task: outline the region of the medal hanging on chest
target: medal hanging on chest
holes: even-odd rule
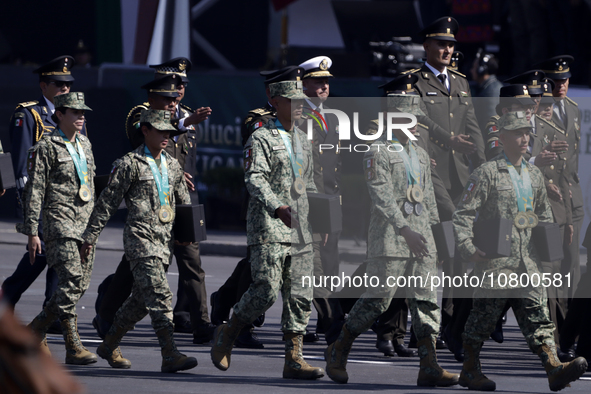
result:
[[[423,210],[423,205],[421,204],[424,198],[424,194],[421,185],[422,178],[421,173],[420,163],[415,149],[411,142],[409,142],[409,146],[410,156],[405,149],[399,152],[399,153],[404,163],[407,176],[407,185],[406,196],[407,200],[403,207],[404,211],[409,215],[414,212],[418,216],[420,216]],[[399,140],[395,138],[390,142],[400,144]]]
[[[533,209],[533,192],[528,168],[523,158],[521,164],[521,174],[518,174],[516,170],[505,154],[505,156],[508,170],[513,184],[517,199],[518,212],[514,219],[514,224],[518,229],[533,228],[538,225],[538,218]]]
[[[83,202],[89,202],[92,198],[92,193],[88,185],[88,172],[86,156],[77,135],[75,139],[76,145],[78,152],[74,148],[71,142],[65,135],[61,129],[59,129],[60,134],[72,159],[78,175],[81,185],[78,192],[78,195]]]
[[[296,130],[294,128],[293,134],[295,142],[295,152],[291,142],[290,133],[286,132],[281,123],[277,120],[275,120],[275,124],[283,141],[290,159],[290,162],[293,170],[294,178],[291,191],[298,196],[300,196],[306,193],[306,185],[303,179],[303,156],[302,147]]]
[[[174,219],[174,212],[170,205],[169,192],[169,184],[166,153],[162,150],[161,155],[161,172],[159,169],[149,149],[145,146],[144,153],[145,151],[146,158],[153,174],[159,196],[160,203],[160,207],[157,212],[159,219],[162,223],[171,223]]]

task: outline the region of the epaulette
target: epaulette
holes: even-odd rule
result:
[[[458,75],[464,78],[466,78],[466,75],[465,75],[461,73],[456,70],[453,70],[449,68],[447,68],[448,71]]]
[[[489,138],[486,142],[487,144],[493,141],[495,141],[499,139],[498,137],[491,137],[493,138]]]
[[[417,126],[419,126],[427,130],[429,130],[429,127],[428,126],[421,123],[418,123],[417,121]]]
[[[15,110],[19,108],[25,108],[31,106],[36,105],[40,102],[36,101],[29,101],[27,102],[19,103],[15,109]]]
[[[578,106],[578,104],[570,98],[569,97],[565,97],[567,101],[576,106]]]
[[[371,123],[376,124],[374,125],[379,126],[379,119],[374,119],[370,121],[370,125],[371,127]]]
[[[272,112],[267,109],[263,107],[259,108],[257,108],[249,111],[249,113],[253,113],[262,116],[272,114]]]
[[[180,107],[192,113],[194,112],[191,108],[186,105],[182,103],[180,103]]]
[[[550,121],[547,120],[537,114],[536,115],[536,119],[540,120],[549,126],[553,128],[562,134],[565,134],[565,130],[564,130],[556,125],[554,122]]]
[[[492,124],[497,124],[499,119],[500,119],[500,116],[496,115],[494,115],[490,117],[488,123],[487,121],[486,127],[487,127]]]
[[[414,73],[421,70],[419,69],[421,68],[415,68],[417,69],[413,69],[406,71],[402,72],[401,74],[405,75],[404,74]]]
[[[125,124],[125,128],[128,139],[130,137],[128,133],[128,126],[133,126],[134,119],[131,119],[141,114],[141,110],[146,110],[150,108],[150,104],[147,102],[143,102],[145,103],[136,106],[131,109],[126,118]],[[131,125],[129,124],[130,122],[131,120]]]

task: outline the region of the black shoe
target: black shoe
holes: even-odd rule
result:
[[[376,348],[381,352],[387,357],[393,357],[394,355],[394,348],[393,344],[391,340],[379,339],[377,339],[376,344]]]
[[[315,333],[311,332],[308,332],[306,329],[306,334],[303,335],[303,342],[306,343],[311,343],[316,342],[319,340],[319,336]]]
[[[198,326],[193,332],[193,344],[203,344],[208,342],[213,339],[214,332],[216,327],[210,323],[205,323]]]
[[[53,334],[57,334],[62,335],[62,329],[59,320],[55,320],[50,326],[47,331],[47,333]]]
[[[447,349],[447,345],[445,341],[441,338],[441,334],[440,333],[436,339],[436,349],[438,350]]]
[[[502,318],[498,320],[496,324],[495,329],[490,335],[491,339],[498,343],[503,343],[504,339],[502,324]]]
[[[193,331],[191,324],[191,322],[187,320],[177,320],[179,321],[174,321],[174,332],[179,333],[192,333]]]
[[[575,351],[571,348],[569,349],[565,352],[563,351],[559,348],[556,349],[557,355],[561,362],[565,363],[568,362],[573,361],[576,357]]]
[[[449,325],[442,331],[441,337],[445,342],[450,352],[454,354],[454,358],[459,362],[464,362],[464,350],[461,343],[460,343],[455,339],[453,334]]]
[[[265,315],[264,313],[261,315],[252,323],[255,327],[259,327],[259,328],[264,326],[265,319]]]
[[[418,356],[418,352],[410,349],[403,344],[398,344],[394,346],[394,350],[396,354],[400,357],[414,357]]]
[[[251,326],[246,326],[248,327],[243,328],[241,332],[237,338],[233,347],[240,348],[259,349],[263,349],[264,347],[263,343],[258,339],[257,335],[253,332]]]
[[[98,313],[94,318],[92,322],[93,327],[96,329],[98,336],[102,339],[104,339],[109,330],[112,324],[101,318],[101,317]]]
[[[210,294],[210,315],[211,323],[217,326],[222,324],[226,321],[228,321],[229,317],[228,313],[225,314],[220,310],[218,301],[217,300],[218,293],[217,291]]]

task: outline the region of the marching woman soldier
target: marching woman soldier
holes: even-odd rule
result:
[[[94,206],[94,180],[95,165],[90,142],[86,136],[80,134],[85,122],[84,110],[92,110],[84,103],[84,93],[77,92],[64,94],[54,97],[55,111],[53,118],[57,125],[52,133],[44,137],[29,150],[27,167],[29,178],[23,193],[24,223],[17,225],[17,231],[29,236],[28,247],[32,265],[37,254],[42,252],[39,235],[39,215],[43,212],[42,219],[48,265],[56,271],[58,278],[58,286],[56,291],[40,313],[35,317],[30,326],[42,339],[42,348],[49,352],[45,336],[50,325],[56,318],[60,320],[66,347],[66,363],[81,365],[97,362],[97,356],[82,346],[77,329],[76,304],[88,288],[95,254],[91,253],[82,261],[78,252],[82,239],[82,235]]]

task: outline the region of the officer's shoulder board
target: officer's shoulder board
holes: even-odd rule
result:
[[[186,105],[182,103],[179,104],[181,108],[191,113],[195,112],[191,109],[191,108]]]
[[[267,109],[263,107],[259,108],[257,108],[250,111],[248,112],[261,116],[263,116],[272,114],[272,112]]]
[[[570,98],[569,97],[565,97],[568,102],[576,106],[578,106],[578,104]]]
[[[128,114],[126,119],[125,126],[127,127],[131,126],[129,123],[131,119],[132,122],[136,122],[134,118],[137,117],[139,118],[140,115],[142,110],[146,110],[150,108],[150,104],[147,102],[144,103],[136,106],[132,108]]]
[[[421,123],[418,123],[417,121],[417,126],[418,126],[426,130],[429,130],[429,127],[428,126]]]
[[[40,102],[36,101],[27,101],[29,102],[25,102],[19,103],[15,109],[16,110],[20,108],[25,108],[33,106],[38,104]]]
[[[415,68],[417,69],[413,69],[402,72],[402,74],[416,73],[416,72],[420,71],[420,68]]]
[[[561,133],[561,134],[565,134],[565,131],[561,128],[557,126],[554,122],[550,121],[547,120],[540,116],[536,114],[536,119],[540,121],[543,125],[545,124]]]
[[[455,70],[448,68],[447,67],[448,72],[450,72],[454,74],[456,74],[464,78],[466,78],[466,76],[465,75],[461,73],[456,70]]]

